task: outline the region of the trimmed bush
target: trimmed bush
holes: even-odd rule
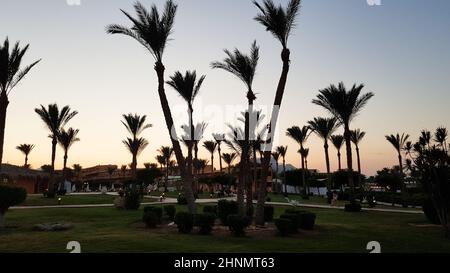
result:
[[[361,212],[362,208],[360,204],[358,203],[348,203],[350,204],[345,204],[345,211],[348,212]]]
[[[194,215],[190,213],[186,212],[178,212],[175,217],[175,223],[177,226],[179,232],[187,234],[191,232],[193,228],[194,224]]]
[[[264,206],[264,221],[267,222],[271,222],[273,221],[274,211],[274,207],[272,206]]]
[[[215,215],[216,218],[217,216],[217,212],[218,208],[217,205],[207,205],[203,207],[203,212],[205,213],[209,213]]]
[[[223,225],[228,226],[228,216],[230,215],[237,214],[238,212],[238,204],[236,201],[220,200],[219,199],[217,210],[217,215],[218,217],[221,221]]]
[[[4,227],[5,225],[4,219],[3,219],[6,212],[9,208],[9,207],[17,205],[21,203],[26,199],[27,195],[26,190],[23,188],[16,187],[0,186],[0,228]]]
[[[280,215],[281,220],[282,219],[286,219],[290,220],[292,224],[291,229],[292,227],[291,233],[296,233],[300,227],[301,223],[301,213],[287,213]]]
[[[246,235],[245,234],[245,230],[248,226],[249,225],[249,221],[248,217],[242,217],[236,214],[232,214],[227,217],[227,221],[228,223],[229,229],[233,235],[237,237]]]
[[[174,221],[176,212],[176,207],[173,205],[165,205],[163,208],[165,214],[168,218],[170,221]]]
[[[156,215],[158,222],[159,225],[161,223],[161,219],[163,214],[163,209],[161,207],[153,206],[146,206],[148,207],[144,207],[144,216],[145,214],[145,213],[152,212]]]
[[[214,214],[210,213],[205,213],[203,214],[198,214],[194,216],[194,225],[199,227],[199,233],[205,235],[206,235],[210,234],[213,228],[216,217]]]
[[[156,228],[159,223],[160,225],[160,219],[157,215],[154,210],[147,210],[146,212],[145,210],[143,217],[143,221],[146,225],[147,228]]]
[[[124,205],[125,209],[128,210],[138,210],[140,206],[141,200],[141,196],[138,190],[128,190],[125,192]]]
[[[292,233],[292,232],[294,229],[292,221],[290,219],[282,218],[278,218],[280,219],[275,219],[275,226],[277,227],[278,231],[281,236],[287,236]]]
[[[312,230],[314,227],[316,218],[316,214],[311,212],[304,212],[299,214],[300,216],[300,228],[304,230]]]
[[[187,200],[185,196],[180,194],[177,198],[177,201],[178,205],[186,205],[188,204]]]

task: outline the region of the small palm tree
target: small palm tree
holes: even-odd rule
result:
[[[58,136],[62,129],[72,118],[78,114],[77,110],[73,112],[69,106],[65,106],[61,109],[55,104],[49,104],[47,109],[42,104],[40,108],[36,108],[35,111],[48,128],[50,132],[49,136],[52,140],[51,170],[50,175],[50,180],[48,190],[48,196],[54,196],[54,169],[56,153],[56,148],[58,141]]]
[[[156,158],[155,158],[160,165],[161,171],[163,170],[163,166],[166,164],[166,160],[163,155],[157,155]]]
[[[328,148],[329,148],[328,141],[333,133],[337,128],[337,122],[336,118],[322,118],[314,118],[314,120],[308,122],[309,126],[314,133],[318,136],[323,139],[324,143],[325,159],[328,178],[327,186],[329,191],[331,186],[330,173],[330,162]]]
[[[300,145],[300,149],[302,150],[311,132],[310,127],[306,126],[304,126],[301,128],[297,126],[293,126],[293,127],[287,129],[287,131],[286,135],[291,138],[295,141]],[[305,168],[305,164],[303,155],[301,155],[301,166],[303,170]]]
[[[169,172],[169,168],[170,162],[174,152],[173,148],[168,146],[162,146],[158,151],[164,160],[166,168],[165,179],[165,183],[164,188],[165,186],[165,192],[167,192],[168,180]]]
[[[81,172],[83,168],[82,167],[80,164],[73,164],[73,167],[72,165],[74,172],[75,176],[78,182],[80,181]]]
[[[67,179],[67,168],[68,152],[71,146],[76,142],[80,141],[80,140],[77,136],[79,132],[79,130],[77,129],[70,128],[66,131],[67,130],[62,129],[58,135],[58,142],[63,150],[64,150],[63,165],[63,170],[64,178]]]
[[[113,165],[111,165],[107,167],[107,172],[108,172],[111,183],[112,183],[112,176],[117,169],[117,166]]]
[[[353,85],[351,89],[347,90],[344,83],[340,82],[338,86],[332,85],[329,87],[319,91],[319,95],[312,102],[317,105],[321,106],[330,112],[344,127],[344,137],[346,146],[348,177],[348,181],[351,188],[351,201],[353,201],[354,184],[352,172],[353,172],[350,123],[364,107],[374,95],[372,92],[360,95],[363,88],[364,88],[364,84],[358,85]]]
[[[308,158],[310,149],[308,148],[304,148],[300,150],[299,153],[304,157],[305,161],[305,170],[308,171],[308,160],[307,160]]]
[[[351,130],[351,140],[352,142],[355,146],[357,156],[357,160],[359,177],[359,185],[361,185],[361,172],[360,153],[359,144],[365,136],[366,134],[365,132],[360,130],[361,129]]]
[[[276,150],[280,157],[282,157],[283,173],[283,180],[284,190],[284,194],[287,195],[287,191],[286,176],[286,169],[285,160],[288,146],[278,146],[276,149]]]
[[[409,135],[404,133],[400,136],[398,132],[396,135],[389,135],[385,136],[387,141],[392,144],[393,148],[394,147],[398,154],[399,166],[399,170],[403,178],[403,165],[401,152],[404,148],[407,141],[409,137]],[[405,193],[405,185],[403,181],[402,186],[402,192]]]
[[[419,137],[419,141],[423,146],[427,146],[428,150],[430,148],[431,138],[432,140],[431,132],[427,130],[422,130],[421,132],[421,136]]]
[[[18,146],[17,145],[16,149],[22,152],[25,156],[25,160],[24,167],[28,168],[28,156],[33,149],[34,149],[35,145],[31,144],[22,144]]]
[[[131,153],[132,157],[132,162],[130,166],[132,171],[133,188],[134,186],[135,188],[137,175],[136,174],[137,160],[137,156],[147,147],[149,143],[146,139],[141,137],[142,138],[135,138],[137,139],[129,138],[128,138],[122,141],[122,142],[130,153]]]
[[[7,109],[9,103],[9,99],[8,97],[10,93],[24,78],[40,60],[36,61],[29,65],[21,69],[22,59],[28,50],[29,44],[22,48],[21,48],[18,41],[10,50],[10,46],[8,38],[6,38],[2,46],[0,43],[0,172],[2,164],[4,139]]]
[[[438,128],[437,128],[435,133],[435,137],[434,139],[445,152],[447,152],[447,142],[448,132],[446,128],[444,127],[440,127]]]
[[[332,135],[331,138],[332,143],[337,150],[338,162],[338,170],[340,171],[342,170],[341,163],[341,153],[340,151],[343,145],[344,141],[344,137],[341,135]]]
[[[228,166],[228,173],[230,176],[231,172],[231,166],[234,160],[236,159],[237,155],[236,153],[224,153],[222,156],[222,157],[224,161]]]
[[[214,154],[216,150],[217,146],[217,143],[214,141],[206,141],[203,143],[203,147],[211,154],[211,159],[212,171],[214,174]]]
[[[219,163],[220,171],[221,173],[223,169],[222,162],[221,145],[222,143],[225,139],[225,134],[213,134],[213,137],[217,144],[217,148],[219,156]]]

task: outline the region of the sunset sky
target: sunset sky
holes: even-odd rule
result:
[[[395,151],[384,138],[386,134],[407,132],[415,139],[423,128],[433,130],[440,125],[450,128],[450,16],[450,0],[382,0],[382,6],[369,6],[366,0],[304,0],[297,26],[289,42],[292,64],[278,126],[278,144],[288,145],[287,162],[298,167],[300,162],[297,144],[285,136],[286,128],[295,125],[302,126],[313,117],[329,115],[323,109],[311,103],[320,89],[343,80],[349,88],[353,83],[365,83],[365,92],[374,92],[375,96],[351,125],[352,129],[360,128],[368,133],[360,146],[363,172],[371,176],[379,169],[397,164]],[[69,155],[69,164],[80,163],[84,168],[100,164],[129,164],[131,157],[121,142],[128,134],[120,121],[123,113],[145,114],[154,126],[143,134],[151,143],[138,159],[141,167],[143,162],[155,162],[156,151],[159,147],[170,143],[157,92],[157,78],[153,69],[154,59],[135,41],[123,36],[106,34],[105,28],[108,24],[117,23],[129,26],[129,22],[119,9],[123,9],[134,14],[131,0],[82,0],[79,6],[68,5],[66,0],[0,0],[0,42],[8,36],[12,42],[20,40],[23,45],[30,42],[30,48],[23,63],[27,64],[37,59],[43,59],[11,94],[7,117],[3,163],[23,165],[23,155],[14,147],[23,143],[35,144],[37,148],[31,153],[29,161],[34,169],[50,162],[51,144],[46,128],[33,109],[42,104],[57,103],[61,106],[69,105],[80,113],[67,126],[80,129],[81,142],[74,144]],[[224,58],[223,49],[237,47],[247,53],[254,39],[261,47],[261,57],[254,85],[258,97],[256,104],[267,110],[272,104],[281,69],[280,44],[253,19],[258,12],[250,0],[178,0],[179,7],[172,38],[165,53],[166,78],[174,72],[196,69],[198,74],[205,74],[206,78],[197,101],[195,120],[209,122],[206,139],[211,139],[211,133],[227,132],[226,123],[235,123],[233,116],[245,107],[245,86],[234,77],[223,71],[210,69],[210,62]],[[324,170],[325,166],[322,141],[312,134],[306,146],[310,148],[309,167]],[[178,127],[188,122],[185,102],[167,85],[166,89]],[[337,168],[335,148],[330,148],[332,169]],[[153,2],[162,8],[163,0],[142,0],[148,8]],[[62,166],[62,152],[58,147],[57,168]],[[209,154],[200,147],[200,157],[209,159]]]

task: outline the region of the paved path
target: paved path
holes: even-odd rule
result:
[[[113,207],[115,204],[94,204],[90,205],[70,205],[48,206],[21,206],[11,207],[10,209],[22,210],[25,209],[39,209],[62,208],[90,208],[109,207]],[[391,209],[369,208],[363,208],[364,211],[390,212],[393,213],[419,214],[423,214],[422,210],[411,210]],[[331,209],[344,210],[344,207],[340,206],[336,206],[313,204],[299,204],[298,207],[312,208]],[[177,204],[177,198],[165,198],[164,202],[144,202],[140,204],[142,205],[171,204]],[[220,199],[197,199],[196,202],[198,204],[217,203]],[[294,206],[290,204],[285,202],[265,202],[269,205],[284,206]],[[144,196],[144,198],[150,199],[150,198],[154,199],[156,197],[148,196]],[[236,198],[221,198],[221,199],[234,200]]]

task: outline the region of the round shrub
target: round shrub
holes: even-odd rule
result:
[[[0,186],[0,228],[4,227],[5,223],[3,217],[6,212],[9,208],[9,207],[17,205],[25,201],[27,194],[25,189],[16,187]]]
[[[206,213],[202,214],[199,214],[195,215],[194,220],[194,225],[199,227],[199,233],[205,235],[206,235],[210,234],[213,228],[216,217],[214,214],[210,213]]]
[[[312,230],[314,227],[316,218],[316,214],[314,213],[308,212],[304,212],[299,214],[300,216],[300,228],[304,230]]]
[[[237,237],[246,235],[245,234],[245,230],[248,226],[249,225],[249,221],[248,217],[243,217],[236,214],[232,214],[227,217],[227,224],[228,222],[229,229],[233,235]]]
[[[138,190],[128,190],[125,192],[124,205],[125,209],[128,210],[138,210],[140,206],[141,200],[141,196]]]
[[[148,207],[144,207],[144,216],[146,212],[151,212],[155,214],[157,218],[158,224],[161,223],[161,219],[163,214],[163,209],[161,207],[151,206],[146,206]]]
[[[203,207],[203,212],[205,213],[209,213],[215,215],[216,218],[217,214],[217,205],[207,205]]]
[[[296,233],[300,227],[301,223],[301,214],[299,213],[286,213],[281,215],[280,214],[280,219],[285,219],[290,220],[292,224],[291,227],[291,233]]]
[[[175,217],[175,223],[177,226],[178,230],[180,233],[184,233],[186,234],[191,232],[193,228],[194,224],[194,218],[193,214],[186,212],[178,212]]]
[[[275,219],[275,226],[277,227],[278,231],[281,236],[286,236],[290,234],[291,234],[294,229],[292,221],[290,219],[282,218],[278,218],[280,219]]]
[[[271,222],[273,221],[274,211],[274,207],[272,206],[265,206],[264,209],[264,221],[267,222]]]
[[[173,205],[165,205],[163,208],[165,214],[170,221],[174,221],[175,216],[176,212],[176,207]]]
[[[187,205],[188,203],[188,202],[185,196],[180,194],[177,198],[177,201],[178,205]]]
[[[350,204],[345,204],[345,211],[348,212],[361,212],[362,208],[360,204],[358,203],[348,203]]]
[[[146,225],[147,228],[156,228],[159,223],[160,223],[160,219],[155,212],[156,211],[150,210],[146,211],[145,210],[143,217],[143,221]]]
[[[217,215],[218,217],[221,221],[223,225],[228,226],[228,216],[230,215],[237,214],[238,212],[238,204],[236,201],[220,200],[219,199],[217,210]]]

